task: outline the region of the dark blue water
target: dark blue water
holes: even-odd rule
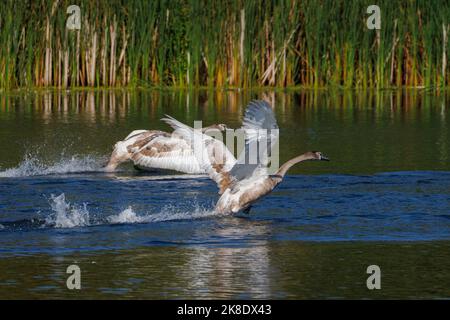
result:
[[[57,253],[134,248],[145,246],[250,246],[262,241],[346,241],[350,240],[371,241],[405,241],[450,240],[450,172],[399,172],[370,175],[291,175],[273,192],[255,204],[249,215],[243,213],[233,217],[216,215],[213,211],[214,203],[218,198],[216,185],[205,176],[140,174],[129,171],[112,174],[98,172],[92,167],[93,172],[69,173],[55,173],[24,177],[0,177],[0,254],[5,255],[16,255],[40,253]],[[18,174],[2,171],[3,176]]]

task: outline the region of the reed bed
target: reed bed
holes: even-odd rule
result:
[[[428,87],[441,88],[449,85],[448,62],[448,34],[450,30],[450,5],[443,1],[417,0],[400,1],[384,0],[375,1],[381,7],[382,30],[369,30],[366,26],[367,8],[374,1],[316,0],[283,0],[261,1],[227,0],[136,0],[132,1],[5,0],[0,2],[0,88],[33,87],[114,87],[119,86],[142,87],[198,87],[241,88],[265,86],[282,87],[316,87],[334,86],[351,88]],[[67,7],[75,3],[81,7],[81,30],[66,29]]]

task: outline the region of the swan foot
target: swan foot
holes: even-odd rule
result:
[[[243,213],[247,214],[251,214],[250,213],[252,206],[251,206],[247,207],[247,208],[243,210]]]

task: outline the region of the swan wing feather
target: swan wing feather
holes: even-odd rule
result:
[[[269,103],[263,100],[256,100],[250,102],[245,111],[242,127],[245,135],[245,143],[244,148],[238,158],[237,162],[229,173],[238,181],[247,179],[256,173],[264,172],[264,170],[259,170],[268,166],[273,146],[277,143],[279,135],[277,122],[272,109]]]
[[[212,180],[216,182],[219,188],[219,193],[222,194],[225,189],[232,183],[228,173],[235,164],[236,160],[232,154],[224,144],[222,141],[215,139],[201,132],[201,130],[196,130],[182,123],[170,116],[166,115],[162,120],[171,126],[175,130],[174,134],[182,136],[190,145],[193,151],[195,157],[199,163],[201,168],[207,173]]]

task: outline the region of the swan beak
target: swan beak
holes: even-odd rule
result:
[[[320,160],[323,161],[330,161],[329,158],[323,155],[322,154]]]

